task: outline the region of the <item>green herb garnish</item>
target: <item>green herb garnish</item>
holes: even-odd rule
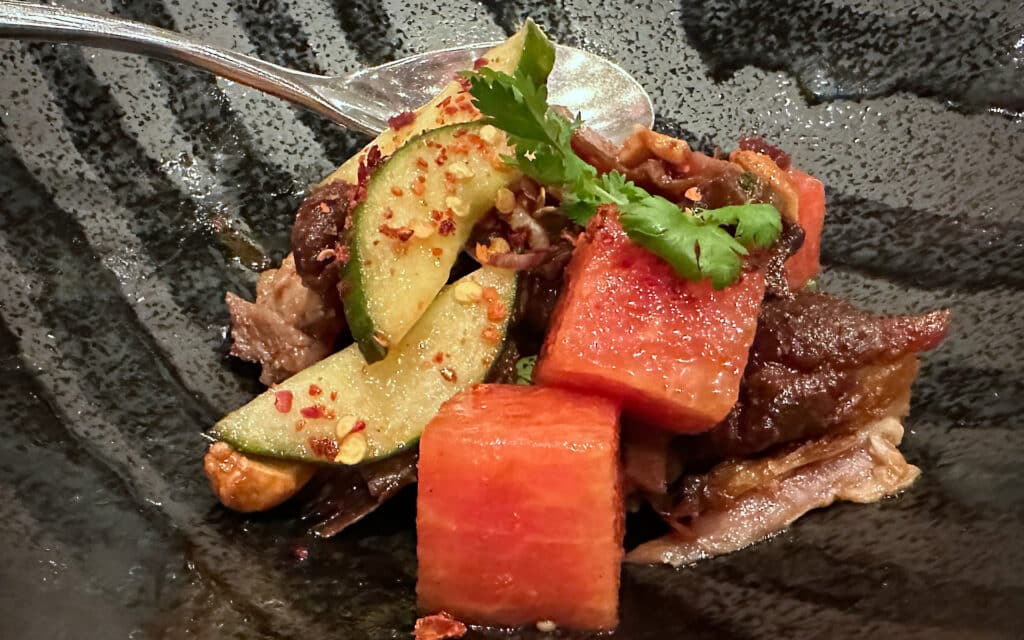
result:
[[[521,385],[528,385],[532,384],[532,377],[534,368],[537,362],[538,356],[534,355],[518,359],[515,364],[516,375],[515,376],[515,383]]]
[[[680,276],[690,280],[709,278],[715,288],[724,288],[739,279],[743,258],[751,247],[762,248],[770,246],[782,231],[779,212],[770,204],[748,204],[701,211],[684,211],[667,199],[652,195],[615,171],[601,175],[572,151],[571,136],[580,123],[580,119],[570,120],[548,108],[546,82],[554,61],[554,47],[545,39],[538,42],[523,54],[529,58],[511,75],[485,67],[464,74],[470,81],[474,103],[489,123],[505,132],[516,153],[506,159],[525,175],[560,193],[562,213],[584,226],[603,204],[615,204],[619,211],[619,221],[631,240],[667,261]]]

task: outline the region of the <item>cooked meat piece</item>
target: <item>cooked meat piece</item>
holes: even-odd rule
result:
[[[627,482],[625,493],[630,494],[634,488],[652,495],[664,494],[680,472],[678,457],[670,455],[670,442],[676,434],[658,429],[653,429],[640,425],[625,423],[622,428],[621,439],[624,478]]]
[[[613,170],[621,172],[629,179],[650,192],[686,206],[697,204],[687,199],[685,194],[694,187],[701,193],[700,206],[713,208],[744,203],[756,194],[747,194],[740,185],[744,171],[739,165],[692,150],[683,142],[645,129],[640,130],[624,143],[621,152],[598,135],[584,127],[579,129],[572,138],[572,148],[580,157],[603,173]]]
[[[324,295],[329,295],[336,287],[339,277],[339,268],[348,260],[342,236],[351,224],[350,213],[362,198],[364,193],[361,188],[343,181],[336,181],[315,189],[301,204],[297,212],[291,235],[291,247],[296,269],[306,286]]]
[[[756,194],[752,194],[754,200],[771,204],[778,210],[783,221],[796,226],[799,222],[798,208],[799,204],[799,196],[787,173],[780,168],[769,156],[753,151],[738,149],[731,153],[728,159],[756,178]]]
[[[296,272],[293,260],[289,254],[279,269],[263,271],[258,281],[256,302],[248,302],[230,292],[225,297],[232,319],[232,354],[245,360],[260,363],[263,367],[260,379],[265,385],[276,383],[320,360],[331,352],[344,321],[336,297],[328,302],[318,293],[304,286]]]
[[[860,311],[845,301],[825,294],[800,291],[792,297],[766,300],[737,403],[724,421],[710,431],[680,442],[689,467],[704,467],[727,458],[751,456],[778,444],[854,429],[888,416],[903,417],[909,409],[910,388],[918,369],[916,353],[936,347],[948,331],[948,312],[941,311],[919,316],[883,317]]]
[[[778,362],[805,372],[816,370],[826,363],[834,368],[845,369],[872,363],[893,361],[904,355],[932,349],[943,340],[948,330],[949,311],[936,311],[918,316],[882,316],[859,310],[846,300],[823,293],[802,291],[789,299],[772,300],[764,305],[750,359],[757,362]]]
[[[249,456],[236,451],[225,442],[217,442],[211,445],[204,458],[204,469],[213,492],[224,506],[239,512],[254,512],[267,510],[276,506],[296,494],[311,478],[316,467],[304,463]]]
[[[888,416],[901,417],[908,413],[911,386],[918,370],[917,357],[908,355],[893,363],[870,365],[846,371],[825,367],[810,373],[802,373],[773,362],[746,374],[738,405],[721,424],[694,439],[692,444],[683,445],[691,468],[730,458],[747,457],[783,443],[849,430]]]
[[[910,485],[921,471],[907,462],[897,448],[903,434],[903,427],[896,419],[887,418],[851,434],[832,434],[759,459],[724,462],[704,475],[685,478],[683,498],[668,519],[675,531],[662,538],[642,544],[625,556],[627,561],[639,563],[661,562],[679,566],[740,549],[779,533],[808,511],[827,506],[838,500],[868,503],[896,493]]]
[[[789,155],[780,148],[770,144],[760,136],[743,136],[738,141],[738,148],[742,150],[754,151],[768,156],[783,170],[788,170],[791,165],[791,159]]]

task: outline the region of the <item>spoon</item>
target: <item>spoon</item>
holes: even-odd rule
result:
[[[133,21],[50,6],[0,0],[0,37],[71,43],[135,53],[187,64],[295,103],[344,126],[373,135],[385,129],[390,116],[420,107],[438,93],[460,71],[471,68],[474,61],[498,42],[480,43],[419,54],[343,76],[323,76],[296,71],[205,43],[185,35]],[[637,125],[650,127],[653,123],[653,105],[643,87],[621,67],[601,57],[576,48],[556,44],[556,62],[549,81],[549,101],[579,113],[590,129],[617,143],[623,141]]]

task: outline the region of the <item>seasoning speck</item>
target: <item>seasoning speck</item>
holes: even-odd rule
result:
[[[339,446],[337,454],[334,459],[335,462],[349,465],[356,464],[362,461],[366,454],[368,446],[367,438],[362,432],[354,432],[345,437]]]
[[[318,405],[303,407],[300,411],[303,417],[314,419],[323,417],[323,409]]]
[[[283,390],[276,392],[274,402],[276,410],[282,413],[286,413],[290,412],[292,405],[293,395],[291,391]]]

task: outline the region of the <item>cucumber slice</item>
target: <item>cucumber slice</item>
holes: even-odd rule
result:
[[[343,180],[353,184],[357,182],[359,164],[370,147],[376,146],[386,156],[392,154],[411,138],[425,131],[447,125],[476,120],[480,116],[472,111],[460,109],[450,110],[445,107],[464,90],[459,83],[452,81],[434,99],[416,110],[413,122],[397,130],[388,128],[367,145],[362,152],[355,154],[325,179],[322,184],[338,180]],[[541,58],[549,43],[543,32],[528,17],[518,32],[486,53],[483,58],[489,68],[511,74],[521,69],[526,73]]]
[[[485,267],[468,275],[443,290],[402,343],[393,348],[386,359],[367,365],[355,344],[302,371],[220,420],[209,433],[245,453],[323,463],[353,463],[382,458],[414,445],[425,426],[445,400],[467,387],[485,380],[504,345],[517,288],[515,272]],[[350,431],[359,421],[366,425],[362,430]],[[480,297],[481,290],[491,295],[491,301]]]
[[[366,199],[354,211],[348,239],[349,257],[342,274],[345,312],[350,330],[368,362],[383,359],[392,345],[399,343],[426,310],[448,278],[451,269],[474,224],[492,207],[498,190],[519,177],[519,173],[501,159],[501,155],[509,153],[504,134],[491,125],[474,122],[433,129],[411,140],[378,169],[368,183]]]

